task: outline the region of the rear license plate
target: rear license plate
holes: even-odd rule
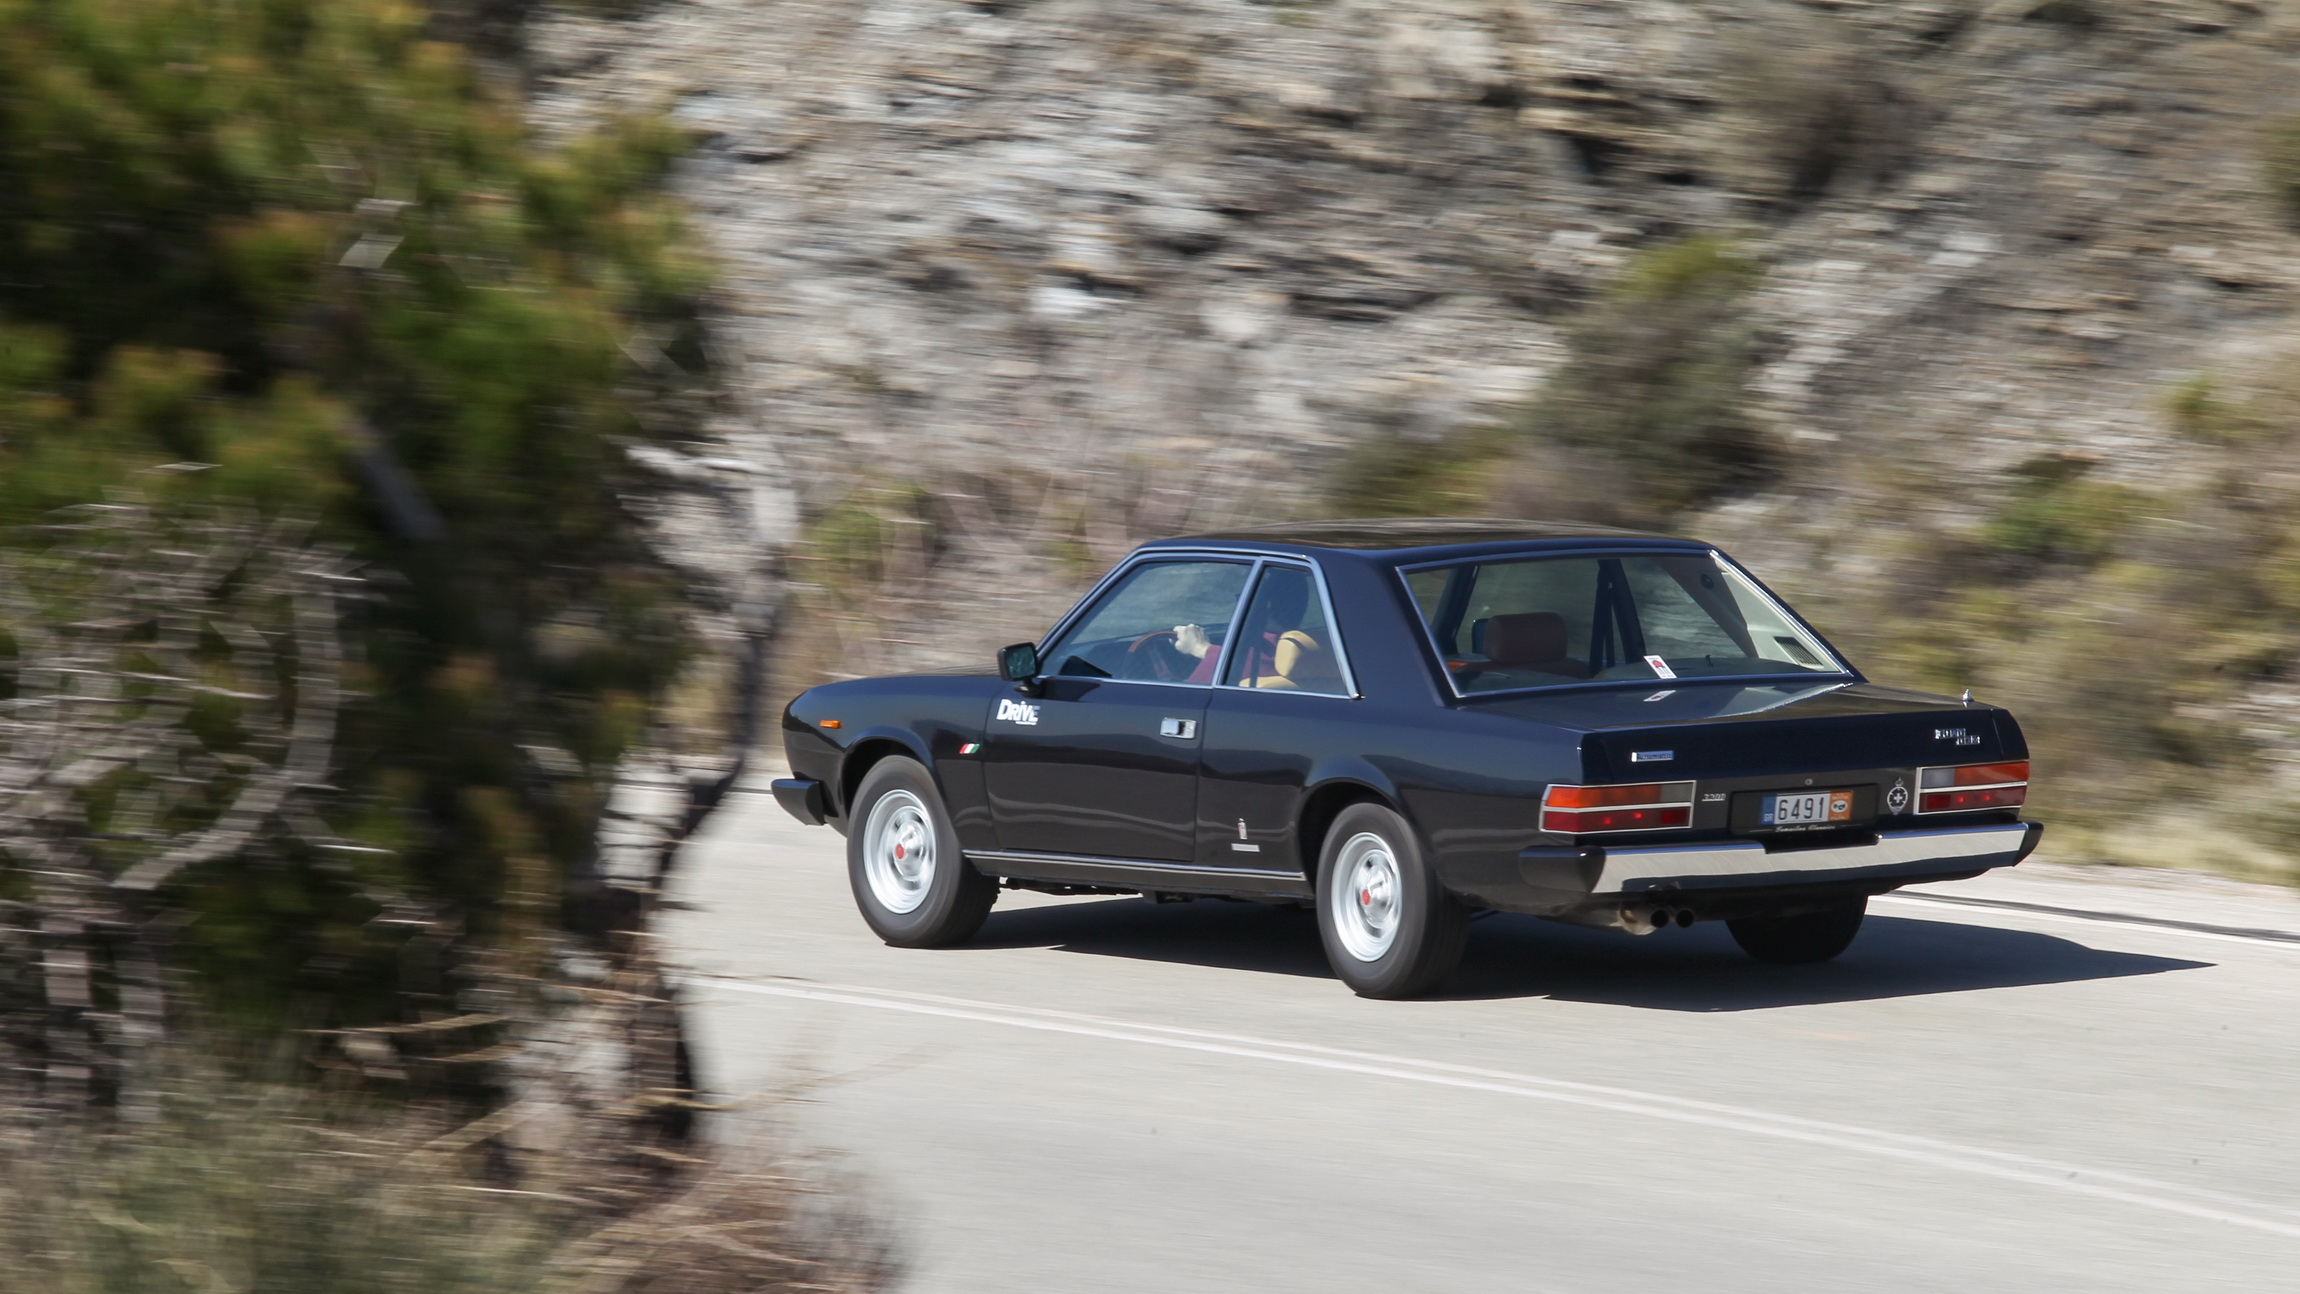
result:
[[[1758,825],[1768,827],[1850,822],[1854,817],[1854,792],[1849,789],[1776,794],[1761,797]]]

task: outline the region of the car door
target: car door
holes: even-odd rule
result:
[[[1323,588],[1310,566],[1274,561],[1261,568],[1207,710],[1201,757],[1198,861],[1204,865],[1254,871],[1304,872],[1309,861],[1296,856],[1294,828],[1313,763],[1320,752],[1354,748],[1363,741],[1354,731],[1354,687]]]
[[[1252,567],[1247,560],[1184,556],[1138,560],[1109,581],[1040,656],[1042,673],[1034,696],[1021,691],[993,702],[979,754],[995,829],[1004,850],[1181,862],[1193,859],[1200,735],[1207,697]]]

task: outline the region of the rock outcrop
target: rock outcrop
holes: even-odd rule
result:
[[[1861,538],[1873,505],[1922,485],[1945,527],[1973,522],[2017,463],[2077,454],[2105,481],[2163,484],[2200,471],[2167,412],[2167,392],[2190,375],[2271,363],[2290,338],[2300,245],[2262,180],[2262,135],[2300,73],[2300,7],[2240,0],[861,0],[668,0],[605,16],[560,11],[530,32],[536,113],[546,124],[667,105],[701,140],[681,180],[725,272],[714,325],[735,410],[726,440],[692,457],[735,460],[793,492],[758,504],[765,540],[795,546],[794,580],[884,595],[818,594],[789,678],[978,663],[996,643],[1034,634],[1092,572],[1138,536],[1315,511],[1335,458],[1374,434],[1424,441],[1514,417],[1564,355],[1564,325],[1640,251],[1695,232],[1729,234],[1767,270],[1749,305],[1763,348],[1749,387],[1752,414],[1776,452],[1771,483],[1683,523],[1764,561],[1796,592],[1882,569]]]

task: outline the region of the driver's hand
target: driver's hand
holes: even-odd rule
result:
[[[1180,651],[1194,658],[1203,659],[1213,647],[1203,627],[1193,623],[1174,627],[1175,645]]]

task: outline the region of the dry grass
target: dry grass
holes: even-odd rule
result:
[[[572,1145],[549,1157],[513,1151],[502,1134],[517,1110],[470,1122],[444,1106],[380,1101],[359,1093],[232,1078],[205,1064],[176,1068],[155,1118],[136,1122],[96,1112],[64,1116],[19,1099],[0,1119],[0,1290],[12,1294],[657,1294],[739,1294],[805,1290],[859,1293],[886,1287],[896,1268],[886,1233],[842,1208],[815,1161],[760,1149],[711,1162],[700,1151]]]

